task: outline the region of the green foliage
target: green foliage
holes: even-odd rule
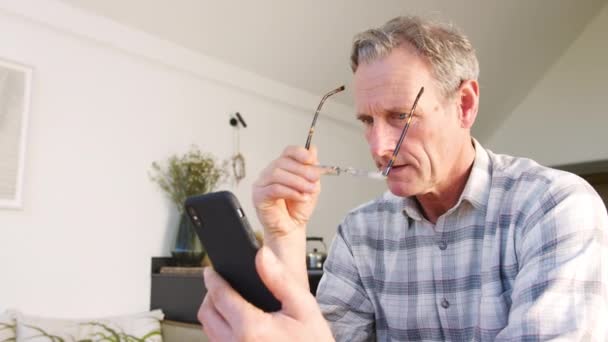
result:
[[[154,330],[139,338],[135,336],[127,334],[119,330],[113,329],[107,325],[99,322],[88,322],[81,324],[101,328],[104,332],[98,332],[94,334],[95,339],[90,341],[97,341],[120,342],[144,342],[149,339],[155,336],[161,336],[161,330]],[[79,341],[80,342],[88,342],[84,340]]]
[[[58,336],[52,335],[49,334],[42,329],[41,328],[29,325],[27,325],[25,326],[36,331],[40,333],[40,335],[31,337],[31,338],[42,337],[46,337],[52,342],[64,342],[66,341],[62,338]]]
[[[226,162],[219,163],[211,154],[201,152],[197,146],[192,146],[188,153],[181,155],[174,155],[169,157],[165,163],[153,162],[150,176],[151,180],[157,183],[182,213],[183,209],[183,204],[186,198],[193,195],[201,194],[213,191],[218,184],[224,181],[228,174]]]

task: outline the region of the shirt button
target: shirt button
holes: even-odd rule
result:
[[[445,309],[447,309],[450,305],[450,304],[447,300],[446,298],[442,298],[444,299],[442,300],[440,305]]]
[[[444,240],[440,241],[439,241],[438,245],[441,250],[445,250],[447,247],[447,242]]]

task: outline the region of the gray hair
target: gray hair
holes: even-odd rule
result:
[[[379,28],[365,31],[355,36],[351,52],[351,67],[354,73],[360,63],[367,63],[386,56],[395,48],[408,44],[412,46],[418,54],[427,59],[431,66],[433,74],[438,86],[446,97],[456,91],[463,80],[477,80],[479,73],[479,66],[475,51],[467,37],[456,27],[438,23],[415,16],[394,18]]]

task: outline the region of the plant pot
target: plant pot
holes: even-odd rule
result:
[[[175,261],[178,266],[200,266],[205,253],[202,245],[197,235],[194,227],[186,213],[181,213],[177,235],[174,247],[171,253]]]

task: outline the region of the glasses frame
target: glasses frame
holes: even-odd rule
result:
[[[422,86],[419,91],[417,95],[410,111],[405,125],[400,135],[400,137],[397,143],[392,156],[384,171],[382,173],[386,178],[392,169],[394,163],[399,152],[408,130],[415,110],[418,102],[420,98],[424,91],[424,87]]]
[[[393,154],[386,167],[382,172],[370,172],[349,167],[345,168],[336,166],[316,165],[325,171],[325,174],[335,175],[346,174],[371,178],[382,179],[386,178],[392,169],[393,166],[409,128],[418,102],[421,96],[424,92],[424,87],[422,86],[419,91],[408,115],[406,123],[401,132],[400,137],[395,147]],[[305,145],[305,149],[309,150],[319,114],[324,103],[329,97],[345,89],[344,84],[324,95],[317,108],[310,127]],[[402,112],[401,116],[404,117],[406,114]]]

